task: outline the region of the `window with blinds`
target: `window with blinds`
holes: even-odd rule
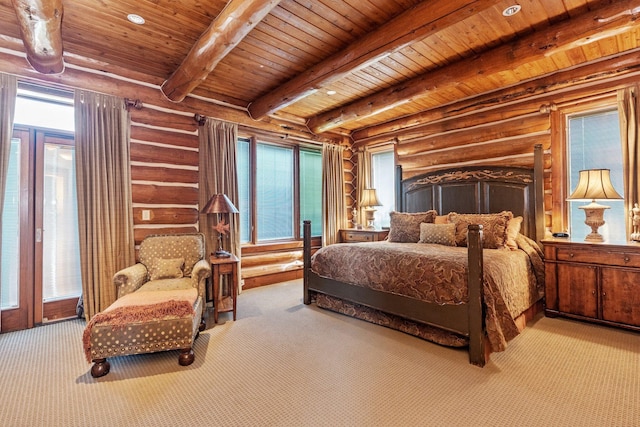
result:
[[[294,146],[263,142],[252,143],[247,139],[240,139],[237,144],[237,161],[240,202],[241,243],[250,243],[254,237],[256,242],[298,239],[302,235],[302,220],[312,220],[312,235],[322,235],[322,156],[320,151]],[[251,150],[255,150],[255,170],[251,169],[250,161],[252,157]],[[253,199],[256,205],[254,210],[251,204]]]
[[[613,108],[568,116],[568,141],[567,194],[571,194],[579,180],[579,171],[587,169],[610,169],[611,182],[619,194],[624,194],[624,190],[619,118],[618,109]],[[599,203],[611,207],[605,211],[605,225],[599,228],[599,233],[603,235],[606,241],[626,241],[624,205],[624,200],[606,200]],[[591,232],[591,228],[584,223],[586,213],[578,207],[588,204],[587,201],[569,201],[569,215],[570,233],[575,236],[585,236]]]
[[[390,226],[390,212],[395,209],[395,194],[394,181],[395,162],[393,149],[385,151],[375,152],[371,153],[371,171],[372,187],[376,189],[377,196],[382,205],[376,208],[375,220],[374,225],[376,229]]]
[[[294,237],[293,220],[294,209],[293,149],[289,147],[283,147],[262,143],[257,143],[256,173],[257,231],[257,241],[265,240],[290,239]]]
[[[319,237],[322,233],[322,155],[320,151],[314,150],[300,150],[300,157],[299,161],[300,165],[299,171],[300,189],[300,217],[301,221],[300,230],[300,235],[302,235],[302,221],[307,220],[311,220],[311,234]]]

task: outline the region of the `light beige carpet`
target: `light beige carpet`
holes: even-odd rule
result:
[[[0,335],[0,426],[372,426],[640,426],[640,334],[567,320],[540,318],[514,340],[505,353],[495,354],[485,369],[469,365],[466,351],[442,347],[404,334],[303,304],[300,280],[245,291],[239,298],[237,322],[227,314],[221,315],[221,324],[211,325],[195,342],[196,362],[188,367],[178,366],[178,352],[111,358],[111,373],[97,381],[90,376],[90,365],[84,360],[81,339],[84,322],[76,320]]]

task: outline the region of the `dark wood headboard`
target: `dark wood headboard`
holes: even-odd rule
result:
[[[497,213],[505,210],[512,211],[515,216],[523,216],[521,233],[539,242],[544,236],[543,179],[542,146],[536,145],[534,152],[534,169],[510,167],[496,167],[486,166],[464,167],[431,172],[404,180],[398,180],[396,207],[398,211],[409,212],[420,212],[433,209],[442,215],[450,212],[467,213]],[[401,178],[401,169],[397,173],[397,178]]]

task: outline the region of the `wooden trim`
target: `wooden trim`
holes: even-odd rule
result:
[[[41,322],[45,322],[76,317],[76,308],[78,300],[78,297],[57,300],[44,303],[43,305]]]
[[[33,319],[36,324],[42,323],[43,315],[43,242],[46,237],[45,235],[43,215],[44,181],[44,146],[46,137],[43,131],[35,131],[35,157],[36,161],[35,166],[35,229],[41,229],[41,238],[39,243],[34,236],[34,265],[35,269],[34,273],[33,292],[34,292],[33,299],[34,303]]]
[[[251,278],[243,279],[244,284],[243,286],[243,290],[259,287],[292,280],[301,279],[303,276],[303,269],[294,270],[259,276]]]

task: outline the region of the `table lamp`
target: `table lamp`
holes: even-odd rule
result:
[[[579,171],[579,181],[576,188],[566,200],[591,200],[590,204],[578,207],[584,210],[586,217],[585,224],[591,227],[592,232],[586,236],[585,241],[596,242],[600,242],[604,241],[603,236],[598,232],[598,228],[605,224],[603,211],[611,207],[596,203],[596,199],[601,200],[623,199],[614,188],[611,182],[609,169],[591,169]]]
[[[217,223],[214,229],[218,234],[218,248],[213,255],[218,258],[227,258],[231,256],[231,254],[223,249],[222,238],[229,230],[229,214],[239,212],[234,205],[225,194],[214,194],[201,211],[201,213],[208,214],[216,214],[217,218]]]
[[[366,229],[375,229],[374,225],[375,217],[375,213],[376,209],[373,207],[382,205],[377,197],[376,190],[372,188],[368,188],[363,190],[362,196],[360,200],[360,205],[364,210],[365,214],[365,218],[367,222]]]

